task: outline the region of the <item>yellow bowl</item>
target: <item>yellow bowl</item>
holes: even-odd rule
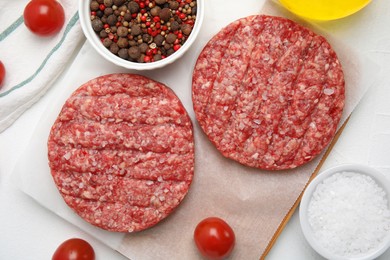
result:
[[[315,20],[333,20],[345,17],[355,13],[363,8],[371,2],[371,0],[279,0],[287,9],[296,14],[302,17]]]

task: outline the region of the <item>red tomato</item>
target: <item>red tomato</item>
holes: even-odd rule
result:
[[[219,218],[215,217],[210,217],[203,220],[199,223],[195,229],[194,233],[194,237],[195,243],[201,254],[205,257],[209,259],[216,260],[222,259],[230,255],[234,247],[235,243],[235,236],[234,232],[230,226],[223,220]]]
[[[6,70],[5,72],[5,68],[2,62],[0,60],[0,87],[2,86],[5,76]]]
[[[92,247],[89,243],[82,239],[77,238],[73,238],[63,242],[57,249],[53,255],[52,260],[94,260],[95,258],[95,253]]]
[[[41,36],[49,36],[59,32],[64,24],[65,17],[63,8],[61,4],[54,0],[31,0],[26,6],[24,10],[24,22],[28,29],[34,33]]]

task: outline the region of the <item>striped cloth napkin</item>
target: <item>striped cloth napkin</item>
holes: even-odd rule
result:
[[[4,65],[6,70],[6,76],[0,91],[0,133],[8,127],[25,111],[41,98],[56,80],[68,63],[77,47],[84,39],[79,22],[78,9],[78,1],[74,0],[59,0],[65,11],[65,22],[63,27],[59,33],[53,36],[45,37],[40,37],[30,32],[24,24],[23,15],[24,8],[29,1],[25,0],[10,1],[6,0],[0,0],[0,59]]]

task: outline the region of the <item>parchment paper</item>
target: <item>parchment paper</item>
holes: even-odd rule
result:
[[[48,113],[44,115],[27,150],[22,156],[16,169],[17,181],[22,190],[50,210],[86,231],[132,260],[163,259],[200,259],[192,238],[194,229],[198,222],[207,216],[217,216],[226,220],[234,229],[236,236],[236,246],[230,259],[260,259],[278,228],[299,197],[325,152],[308,164],[293,170],[272,172],[245,167],[222,156],[208,140],[196,122],[192,108],[191,95],[191,74],[198,54],[209,39],[224,26],[238,18],[257,13],[263,13],[286,16],[295,19],[274,3],[268,2],[261,11],[261,5],[251,1],[243,8],[239,1],[228,2],[220,0],[206,1],[205,23],[195,45],[177,62],[165,68],[150,72],[140,73],[153,79],[163,82],[174,90],[182,101],[194,123],[196,154],[195,175],[188,194],[180,206],[166,219],[148,230],[132,234],[113,233],[98,229],[85,222],[66,206],[52,181],[47,162],[47,152],[46,143],[50,128],[67,97],[80,85],[93,77],[114,72],[133,72],[115,66],[100,58],[87,42],[81,50],[73,65],[59,83],[65,91],[59,93],[58,98],[48,109]],[[341,124],[347,119],[367,90],[374,82],[379,68],[365,57],[355,52],[337,39],[327,36],[339,56],[345,71],[347,100]],[[228,10],[230,15],[221,17]],[[214,21],[220,17],[219,23]]]
[[[258,259],[263,256],[268,245],[286,216],[301,194],[325,152],[308,164],[293,170],[283,171],[264,171],[243,166],[223,157],[209,141],[197,123],[195,123],[196,162],[195,167],[195,177],[190,191],[180,208],[165,223],[140,234],[132,234],[126,235],[119,251],[132,259],[152,259],[157,256],[162,259],[179,259],[184,256],[188,259],[200,259],[192,240],[193,231],[197,223],[207,216],[217,216],[221,217],[231,224],[235,231],[237,243],[231,259]],[[314,25],[297,18],[277,4],[272,2],[267,2],[260,13],[281,16],[297,21],[302,24],[325,36],[331,43],[337,53],[345,71],[346,87],[346,105],[340,123],[340,127],[352,112],[375,78],[377,66],[356,53],[350,48],[337,39],[333,39]],[[149,257],[145,258],[145,251]]]

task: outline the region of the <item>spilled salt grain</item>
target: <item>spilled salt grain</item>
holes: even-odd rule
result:
[[[322,246],[335,254],[340,256],[351,257],[359,256],[369,252],[375,250],[390,232],[390,212],[386,192],[369,176],[358,173],[350,172],[339,172],[327,178],[316,187],[308,207],[308,216],[310,224],[317,240]]]

